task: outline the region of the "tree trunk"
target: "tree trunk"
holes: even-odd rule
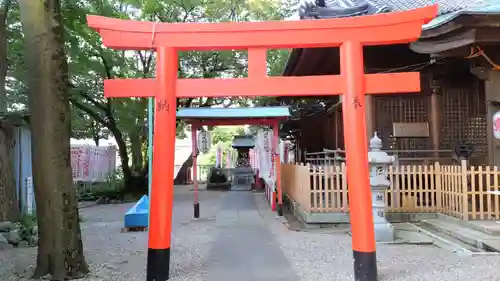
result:
[[[143,169],[144,163],[142,149],[141,137],[139,134],[137,129],[135,129],[135,131],[130,132],[129,136],[131,153],[132,157],[132,168],[134,172],[137,172]]]
[[[118,128],[114,120],[107,123],[106,125],[114,137],[118,147],[118,149],[124,181],[124,186],[125,192],[135,193],[142,192],[147,190],[147,182],[145,174],[134,174],[131,169],[129,161],[130,159],[128,153],[127,148],[122,132]]]
[[[17,198],[16,200],[16,187],[13,173],[10,150],[12,146],[12,139],[13,127],[8,124],[0,124],[0,221],[9,220],[9,221],[18,220],[20,217],[20,211]]]
[[[117,144],[123,176],[124,182],[124,192],[129,193],[139,193],[144,192],[147,188],[147,183],[146,174],[142,173],[139,174],[132,171],[129,161],[130,161],[126,143],[122,133],[118,128],[114,120],[108,123],[107,127],[110,131],[114,137]]]
[[[16,192],[16,188],[10,155],[10,150],[12,142],[11,135],[13,129],[2,126],[0,129],[0,221],[7,220],[15,220],[19,218],[19,207],[17,203]],[[4,0],[0,9],[0,113],[3,113],[7,111],[6,104],[6,91],[5,84],[6,80],[8,63],[7,58],[7,18],[11,4],[11,0]]]
[[[89,272],[84,256],[76,195],[73,187],[70,163],[70,121],[71,117],[68,96],[68,69],[62,36],[63,30],[59,0],[20,0],[21,21],[23,29],[25,45],[25,53],[28,69],[28,98],[31,115],[33,174],[39,231],[39,243],[36,269],[34,274],[37,278],[51,273],[53,280],[65,280],[80,277]]]

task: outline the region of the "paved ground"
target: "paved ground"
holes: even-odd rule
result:
[[[237,213],[231,212],[238,206],[223,204],[234,194],[221,192],[200,192],[202,220],[192,221],[192,197],[188,189],[176,189],[172,254],[172,281],[222,281],[235,272],[241,273],[235,280],[269,281],[273,280],[328,281],[352,281],[352,256],[349,236],[343,233],[317,233],[288,231],[270,210],[262,194],[247,194],[239,199],[242,206]],[[147,240],[147,233],[120,233],[123,214],[132,204],[100,205],[84,208],[81,212],[85,220],[82,224],[86,254],[93,272],[92,276],[81,281],[108,281],[119,280],[144,281]],[[380,281],[416,281],[439,280],[454,281],[477,280],[500,281],[500,256],[481,256],[469,257],[459,256],[431,246],[380,245],[378,249]],[[23,281],[32,272],[36,254],[35,249],[17,249],[0,252],[0,281]],[[252,209],[252,196],[258,211]],[[244,255],[253,250],[261,254]],[[224,253],[232,257],[228,260]]]
[[[229,281],[233,280],[244,281],[299,281],[299,278],[293,270],[272,233],[270,232],[258,211],[254,198],[254,194],[243,191],[232,191],[223,195],[221,207],[217,215],[216,224],[218,228],[218,233],[208,257],[205,267],[208,272],[207,281]]]

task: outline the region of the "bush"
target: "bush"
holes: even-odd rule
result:
[[[78,189],[77,196],[79,201],[92,201],[105,199],[106,200],[123,200],[124,195],[123,188],[123,177],[120,170],[118,170],[113,173],[109,175],[105,182],[93,183],[80,183]]]
[[[20,235],[22,240],[28,240],[30,236],[38,234],[37,219],[38,218],[34,215],[25,214],[21,217],[20,224],[20,231],[19,229]]]

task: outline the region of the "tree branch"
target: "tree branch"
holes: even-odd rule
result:
[[[108,126],[109,124],[106,119],[106,118],[101,117],[100,114],[93,110],[89,107],[83,104],[72,98],[69,99],[72,105],[79,109],[87,114],[95,120],[100,123],[104,126]]]
[[[83,97],[85,97],[91,102],[105,112],[107,118],[109,119],[113,119],[114,123],[114,119],[112,115],[112,102],[110,98],[105,99],[107,100],[105,106],[104,106],[96,101],[88,95],[87,95]],[[99,52],[98,55],[102,62],[104,70],[106,74],[107,79],[112,79],[113,77],[111,68],[107,61],[103,55],[102,52]]]
[[[98,57],[101,59],[106,76],[107,79],[111,79],[112,77],[112,72],[110,67],[107,61],[102,54],[103,53],[99,53]]]
[[[108,111],[107,107],[89,95],[85,92],[79,89],[74,85],[71,83],[70,82],[68,86],[72,89],[77,91],[79,95],[83,97],[84,99],[92,104],[100,110],[106,113]]]

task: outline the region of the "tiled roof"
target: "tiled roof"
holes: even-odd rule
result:
[[[373,14],[385,12],[409,10],[427,6],[434,4],[438,4],[439,10],[439,15],[450,13],[457,11],[463,10],[477,6],[482,6],[486,5],[490,2],[499,2],[493,0],[371,0],[367,1],[363,0],[301,0],[299,10],[300,18],[329,18],[362,15]]]
[[[423,25],[423,30],[429,30],[440,26],[462,15],[500,15],[500,0],[486,0],[479,4],[462,8],[451,12],[447,12],[447,13],[437,17],[427,24]]]
[[[373,4],[377,6],[385,6],[389,7],[394,11],[401,11],[424,7],[429,5],[438,4],[439,15],[445,14],[456,11],[466,9],[470,7],[482,4],[489,1],[487,0],[372,0]]]

